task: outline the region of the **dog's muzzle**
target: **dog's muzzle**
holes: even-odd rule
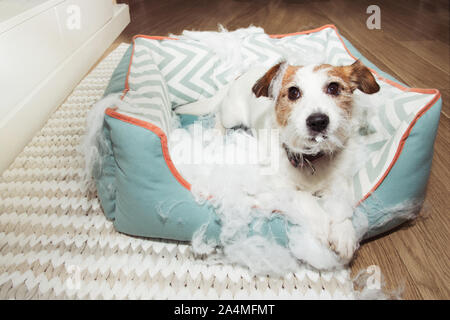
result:
[[[300,167],[304,167],[305,162],[310,166],[314,173],[315,170],[313,165],[312,164],[314,161],[324,156],[324,152],[320,152],[316,154],[304,154],[292,152],[287,146],[286,144],[283,144],[283,148],[284,148],[287,154],[288,159],[292,165],[296,168]]]

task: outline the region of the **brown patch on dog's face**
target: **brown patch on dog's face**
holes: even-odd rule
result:
[[[354,90],[350,82],[348,75],[341,68],[343,67],[336,67],[329,64],[323,64],[315,67],[313,70],[314,72],[318,72],[321,70],[327,70],[328,76],[331,78],[323,89],[325,93],[329,94],[331,96],[336,100],[336,104],[342,109],[349,114],[351,114],[352,108],[352,99],[351,95]]]
[[[326,94],[330,96],[334,99],[337,106],[342,109],[348,114],[352,114],[353,99],[353,95],[354,88],[352,83],[348,79],[346,74],[340,73],[341,69],[336,69],[336,67],[331,67],[327,72],[329,76],[329,81],[325,85],[323,89]]]
[[[288,85],[293,81],[296,71],[301,67],[297,66],[286,65],[282,80],[281,81],[281,87],[277,98],[277,102],[275,106],[276,118],[279,125],[284,126],[286,125],[294,103],[299,97],[300,93],[300,89],[296,88],[299,92],[293,92],[293,89]],[[265,75],[258,80],[253,87],[252,90],[256,97],[261,97],[261,96],[274,98],[269,89],[276,76],[281,72],[280,69],[284,62],[281,62],[269,69],[265,74]]]
[[[360,60],[358,60],[351,65],[335,67],[331,67],[329,74],[336,76],[342,79],[349,87],[353,92],[356,88],[367,94],[372,94],[378,92],[380,88],[373,75],[370,71],[366,66],[362,64]]]
[[[294,77],[296,73],[301,67],[302,66],[296,66],[288,65],[284,74],[282,82],[282,86],[285,87],[286,85],[294,80]]]
[[[318,65],[314,67],[313,71],[316,72],[317,72],[324,69],[333,68],[333,66],[329,64],[320,64],[322,65]]]
[[[356,62],[351,65],[345,66],[333,66],[326,64],[321,65],[314,68],[314,71],[325,69],[330,77],[330,80],[324,89],[324,92],[336,99],[336,104],[350,114],[352,109],[352,103],[353,101],[352,94],[356,88],[365,93],[370,94],[378,92],[380,88],[378,84],[369,69],[362,64],[358,59]]]
[[[285,73],[281,82],[281,89],[277,101],[275,108],[276,116],[277,123],[281,126],[286,126],[289,117],[292,111],[293,107],[297,100],[301,98],[301,90],[296,86],[292,84],[294,77],[296,73],[302,66],[293,66],[289,65],[286,69]]]

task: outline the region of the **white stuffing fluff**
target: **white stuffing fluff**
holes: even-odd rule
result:
[[[85,165],[83,175],[84,180],[89,184],[92,185],[93,171],[95,166],[101,167],[101,158],[99,152],[99,148],[106,143],[102,131],[105,111],[107,108],[118,107],[123,107],[127,104],[120,99],[120,94],[111,94],[95,103],[87,114],[86,121],[86,131],[82,141],[79,147],[79,152],[83,154],[85,159]]]
[[[271,39],[262,28],[252,26],[245,28],[241,28],[233,31],[229,31],[220,24],[218,26],[219,31],[183,31],[182,35],[175,35],[171,34],[170,36],[186,40],[194,40],[199,41],[204,44],[213,51],[227,68],[231,68],[233,77],[240,75],[252,67],[258,66],[259,62],[253,61],[251,65],[248,59],[244,59],[244,53],[242,49],[243,43],[248,36],[253,35],[259,35],[269,41]],[[302,48],[296,46],[292,48],[288,45],[278,44],[276,49],[280,54],[280,60],[285,60],[291,64],[296,65],[303,65],[324,63],[326,59],[325,52],[317,50],[312,51],[311,49],[302,51]],[[261,64],[267,67],[274,65],[274,61],[269,60]]]
[[[242,50],[241,51],[243,40],[251,34],[264,34],[264,29],[257,27],[251,27],[238,29],[230,32],[220,25],[219,26],[219,32],[211,31],[192,31],[184,30],[181,36],[171,35],[171,36],[186,40],[196,40],[205,44],[214,51],[226,66],[231,67],[234,71],[234,75],[238,75],[247,70],[250,66],[243,63],[245,61]]]
[[[356,208],[355,215],[361,215],[363,211],[371,213],[369,214],[378,218],[378,222],[372,223],[371,228],[376,229],[381,227],[391,220],[396,219],[403,221],[410,221],[415,220],[418,216],[425,217],[426,215],[426,210],[422,210],[423,206],[425,205],[423,199],[413,199],[407,200],[401,203],[394,206],[388,206],[377,199],[376,195],[371,194],[371,206],[370,210],[365,210],[366,204],[363,202]],[[356,224],[361,229],[361,233],[367,231],[367,225],[366,227]]]
[[[275,136],[269,143],[271,150],[265,149],[261,143],[259,146],[256,138],[242,131],[231,131],[225,137],[220,130],[203,128],[201,124],[195,124],[185,129],[176,129],[172,132],[169,144],[172,159],[180,173],[193,185],[191,190],[198,203],[210,202],[221,218],[222,226],[220,241],[223,248],[222,252],[224,261],[247,265],[254,273],[284,274],[289,271],[294,271],[301,261],[319,269],[341,268],[341,264],[336,254],[326,247],[311,233],[313,229],[310,225],[309,215],[322,209],[310,194],[296,190],[295,186],[277,176],[279,157],[285,154]],[[267,218],[272,216],[274,212],[282,212],[282,216],[301,227],[293,227],[288,234],[290,248],[285,248],[278,244],[258,235],[248,236],[250,222],[256,218]],[[202,230],[195,235],[193,242],[194,251],[200,254],[213,252],[214,243],[205,244]],[[255,225],[254,230],[259,228]]]

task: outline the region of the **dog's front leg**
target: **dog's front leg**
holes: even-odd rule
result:
[[[332,221],[330,227],[330,233],[328,239],[330,249],[337,253],[344,263],[350,262],[358,246],[358,242],[353,224],[351,219],[345,219],[345,220],[337,222]]]
[[[331,249],[338,254],[344,263],[349,263],[358,246],[358,240],[352,220],[354,208],[353,207],[353,203],[348,188],[344,188],[339,192],[335,192],[324,197],[326,210],[330,217],[330,226],[328,238],[328,242],[330,249]]]
[[[293,220],[293,222],[303,226],[308,229],[309,229],[309,233],[313,235],[318,241],[325,246],[328,246],[328,242],[330,231],[330,219],[329,215],[325,212],[323,207],[319,203],[316,198],[309,192],[298,190],[297,195],[299,215],[299,221]]]

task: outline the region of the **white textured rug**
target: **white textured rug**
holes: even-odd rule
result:
[[[81,180],[83,157],[76,150],[84,132],[86,114],[92,104],[101,98],[113,71],[128,46],[123,43],[107,57],[79,84],[68,98],[56,111],[0,179],[0,299],[35,299],[71,298],[78,299],[274,299],[350,299],[355,297],[349,270],[331,273],[321,273],[307,269],[286,276],[282,279],[252,276],[247,270],[238,266],[224,265],[209,265],[193,257],[189,245],[172,241],[143,239],[126,236],[115,231],[111,222],[106,220],[94,190],[88,190]]]

